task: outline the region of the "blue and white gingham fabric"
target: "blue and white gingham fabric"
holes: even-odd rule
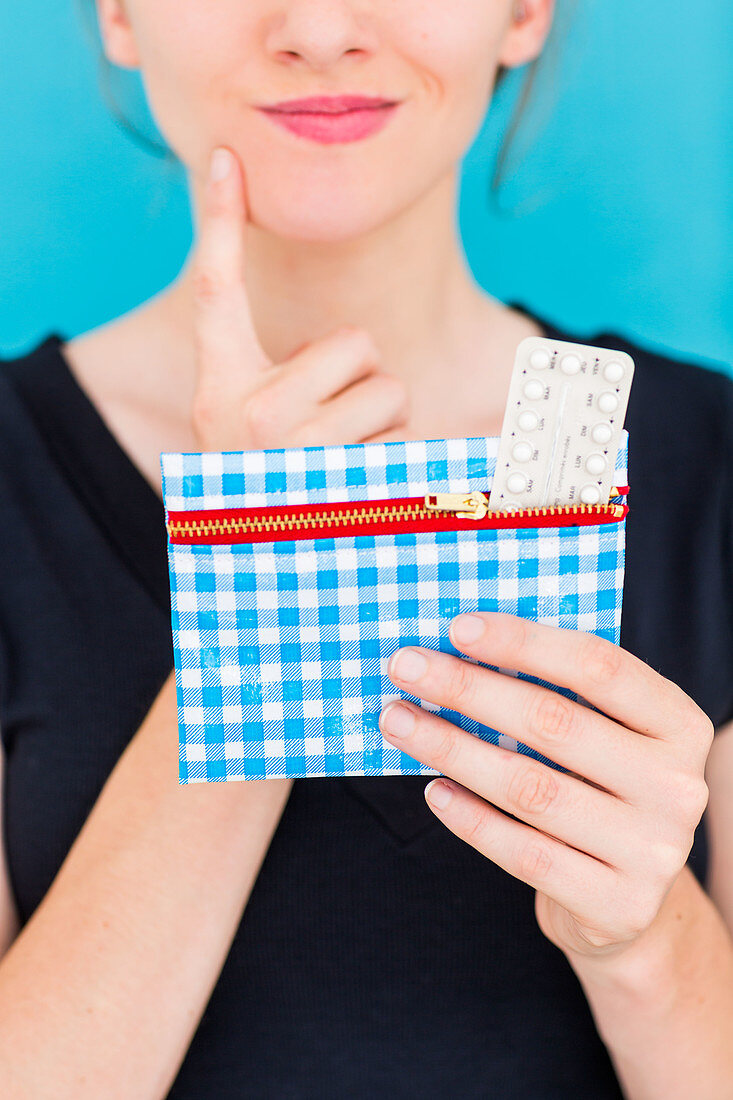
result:
[[[619,641],[625,552],[624,521],[590,526],[404,533],[232,545],[168,545],[172,627],[180,738],[179,783],[289,777],[373,774],[441,774],[384,741],[377,725],[380,712],[387,701],[405,697],[487,740],[560,767],[527,746],[458,713],[397,691],[385,672],[389,658],[402,645],[420,645],[456,654],[447,634],[452,617],[474,609],[503,611]],[[476,437],[216,453],[161,453],[165,509],[172,511],[385,498],[491,488],[499,437]],[[614,484],[627,484],[628,432],[623,431]],[[515,670],[501,669],[581,701],[577,694]]]

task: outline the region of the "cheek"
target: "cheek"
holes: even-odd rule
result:
[[[205,163],[210,149],[218,140],[232,140],[232,111],[241,109],[242,102],[257,98],[243,86],[250,68],[246,59],[256,56],[251,23],[247,18],[247,5],[228,0],[213,7],[201,0],[151,0],[135,28],[142,77],[151,111],[163,136],[183,162],[192,167]]]
[[[405,58],[425,84],[425,90],[437,114],[436,121],[439,126],[442,120],[449,132],[444,134],[451,149],[458,145],[461,155],[483,121],[494,83],[499,57],[508,25],[508,0],[416,0],[406,11],[404,42]]]

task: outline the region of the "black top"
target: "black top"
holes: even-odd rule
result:
[[[622,1092],[578,981],[563,953],[542,936],[534,916],[534,891],[451,834],[424,804],[424,775],[297,779],[211,998],[171,1092],[173,1100],[248,1098],[300,1100],[371,1100],[383,1090],[396,1100],[421,1096],[539,1100],[584,1096],[620,1099]],[[4,828],[12,887],[23,923],[40,903],[121,752],[136,732],[173,665],[164,509],[159,498],[107,427],[59,352],[64,339],[54,332],[26,356],[0,362],[0,722],[6,755]],[[628,411],[630,503],[621,644],[689,692],[717,726],[733,718],[733,381],[725,374],[655,355],[610,334],[580,340],[630,351],[637,365]],[[689,862],[704,884],[706,853],[703,817]],[[578,339],[545,325],[554,338]]]

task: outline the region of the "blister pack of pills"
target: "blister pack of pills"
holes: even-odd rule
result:
[[[528,337],[518,345],[505,412],[490,502],[492,510],[511,511],[543,506],[605,503],[609,499],[634,369],[632,357],[620,351],[540,337]]]

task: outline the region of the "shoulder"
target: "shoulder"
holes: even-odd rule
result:
[[[64,338],[58,331],[48,330],[44,336],[38,338],[27,350],[16,355],[4,353],[0,354],[0,375],[4,377],[15,372],[16,369],[22,369],[27,365],[31,364],[58,345],[64,342]]]
[[[65,390],[59,364],[63,365],[58,347],[64,340],[58,333],[50,333],[40,340],[28,352],[12,357],[0,356],[0,486],[4,486],[6,498],[9,485],[14,487],[13,496],[20,499],[22,489],[29,489],[31,483],[42,477],[50,459],[47,435],[47,422],[65,403]]]
[[[724,438],[733,443],[733,366],[722,362],[707,360],[692,361],[683,357],[654,350],[615,334],[603,333],[589,341],[600,346],[617,348],[631,354],[636,366],[629,405],[629,417],[648,428],[656,423],[668,429],[677,425],[684,439],[694,427],[708,430],[715,429],[719,439]]]
[[[625,422],[629,435],[629,481],[635,501],[651,509],[670,503],[670,497],[694,499],[731,521],[733,517],[733,369],[723,362],[692,360],[680,355],[655,350],[615,333],[603,333],[590,337],[565,337],[586,344],[617,349],[628,353],[636,364]]]
[[[40,340],[27,351],[16,356],[0,355],[0,449],[0,453],[7,452],[12,437],[14,443],[23,430],[30,417],[30,411],[23,397],[24,391],[35,386],[41,373],[48,373],[48,363],[54,352],[54,345],[60,341],[58,334],[50,334]]]
[[[58,362],[61,353],[59,349],[65,338],[56,332],[49,332],[26,351],[17,355],[0,355],[0,385],[4,399],[15,402],[22,398],[22,393],[36,382],[41,376],[47,376],[52,373],[54,365]],[[0,402],[0,412],[6,407],[6,401]]]
[[[733,412],[733,370],[723,362],[695,361],[650,349],[615,334],[602,334],[588,342],[625,351],[634,359],[635,369],[625,424],[629,434],[629,483],[634,499],[656,523],[661,511],[687,520],[717,543],[722,535],[727,558],[733,558]]]
[[[733,364],[699,357],[695,359],[670,351],[662,351],[613,331],[580,336],[554,324],[538,314],[520,305],[515,306],[539,324],[550,338],[583,344],[621,350],[629,354],[634,361],[635,370],[625,422],[629,435],[629,464],[635,456],[640,468],[652,464],[659,468],[663,463],[668,470],[682,462],[691,470],[697,463],[712,460],[717,474],[729,477],[729,483],[733,483]]]

